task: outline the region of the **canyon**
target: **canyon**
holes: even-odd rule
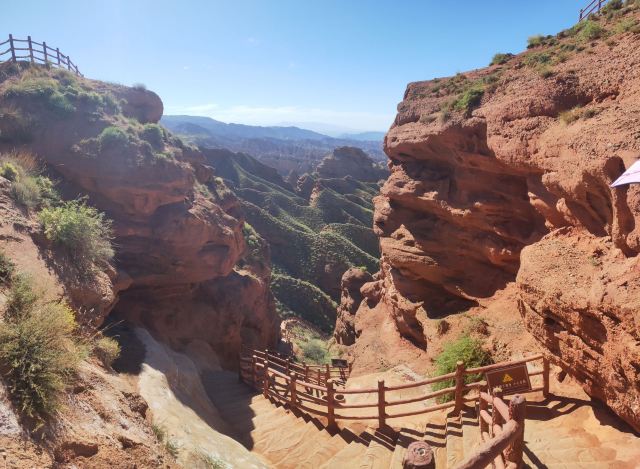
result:
[[[489,67],[408,85],[383,145],[387,166],[383,168],[374,142],[327,138],[293,127],[253,127],[164,114],[164,104],[158,95],[142,86],[131,87],[89,79],[58,68],[20,62],[0,63],[0,342],[5,341],[21,277],[15,271],[37,280],[38,308],[58,304],[72,315],[73,334],[85,346],[61,394],[62,405],[41,421],[20,408],[7,364],[0,364],[0,442],[16,467],[400,467],[409,441],[431,441],[439,467],[454,467],[475,451],[479,436],[474,406],[448,414],[447,401],[467,376],[455,373],[464,354],[468,368],[538,356],[543,369],[529,367],[547,388],[531,397],[525,439],[525,460],[538,468],[554,463],[633,468],[640,422],[640,189],[637,184],[612,188],[610,184],[640,157],[640,3],[611,2],[612,7],[554,36],[538,36],[518,55],[498,53]],[[74,253],[51,238],[42,212],[71,203],[72,207],[90,207],[107,228],[105,238],[113,253],[105,262],[74,263]],[[30,205],[16,192],[29,164],[41,201]],[[337,401],[363,413],[334,429],[328,408]],[[451,373],[428,403],[415,398],[422,380]],[[429,421],[414,414],[385,414],[385,404],[409,404],[398,411],[442,405]],[[318,419],[296,407],[296,391],[309,384],[307,407],[317,405],[328,410]],[[119,356],[107,361],[92,343],[103,336],[117,343]],[[477,347],[440,366],[455,344],[468,343]],[[347,362],[336,382],[329,382],[332,358]],[[256,358],[266,356],[265,370],[280,372],[260,381]],[[268,398],[269,386],[285,388],[280,404]],[[295,361],[306,379],[317,373],[316,381],[296,385]],[[377,419],[366,416],[367,408],[376,408]],[[408,402],[394,402],[391,390]],[[277,365],[269,369],[269,349]]]

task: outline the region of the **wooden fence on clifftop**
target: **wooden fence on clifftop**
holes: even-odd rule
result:
[[[83,76],[79,71],[77,66],[71,60],[69,56],[60,52],[59,48],[53,48],[47,45],[44,41],[40,43],[32,40],[31,36],[27,36],[27,39],[15,39],[11,33],[9,37],[6,41],[0,43],[0,62],[12,62],[25,61],[53,66],[68,70],[79,76]],[[3,50],[6,45],[8,48]]]
[[[467,469],[484,467],[492,463],[498,468],[515,468],[521,466],[524,431],[524,413],[525,399],[519,395],[514,396],[508,404],[502,399],[502,390],[496,389],[489,395],[486,381],[465,382],[466,377],[478,377],[485,373],[535,361],[542,361],[542,369],[529,373],[530,377],[540,376],[543,383],[527,392],[542,391],[545,397],[549,394],[549,362],[541,353],[520,360],[500,363],[476,368],[467,368],[459,361],[455,372],[410,383],[395,385],[386,385],[384,380],[379,380],[376,387],[361,389],[349,389],[344,387],[349,376],[350,368],[340,368],[327,365],[312,365],[295,363],[292,359],[273,352],[244,349],[240,359],[239,378],[262,393],[267,399],[325,420],[328,427],[335,427],[338,420],[365,421],[377,421],[378,429],[390,426],[390,420],[448,409],[459,413],[467,402],[477,403],[479,408],[478,417],[482,440],[477,451],[458,467]],[[423,387],[444,382],[446,387],[434,391]],[[397,394],[409,390],[417,390],[407,396],[397,398]],[[447,402],[438,402],[433,400],[446,396],[452,399]]]
[[[579,21],[587,18],[592,14],[600,12],[602,8],[609,0],[592,0],[586,7],[580,10]]]

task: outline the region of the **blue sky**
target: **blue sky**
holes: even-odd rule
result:
[[[228,122],[267,125],[289,122],[319,122],[352,129],[387,130],[408,82],[433,78],[485,66],[496,52],[518,52],[524,49],[528,35],[551,34],[574,24],[585,0],[462,0],[454,1],[418,0],[317,0],[235,0],[231,1],[93,0],[3,1],[0,34],[42,40],[70,55],[87,77],[128,84],[142,83],[159,94],[164,101],[166,114],[204,115]]]

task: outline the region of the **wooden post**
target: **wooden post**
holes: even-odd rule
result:
[[[290,380],[289,384],[290,388],[290,405],[292,408],[296,407],[297,403],[296,390],[296,386],[297,378],[295,373],[291,373],[290,376]]]
[[[68,56],[66,56],[67,65],[67,69],[70,71],[71,70],[71,66],[70,57]]]
[[[28,45],[30,60],[33,64],[34,60],[33,49],[31,36],[28,36],[27,42],[28,40]]]
[[[288,375],[290,371],[291,361],[291,359],[289,358],[287,358],[286,365],[286,374]]]
[[[483,432],[489,434],[488,429],[488,425],[485,420],[481,417],[481,414],[484,409],[485,413],[488,409],[488,404],[486,400],[480,396],[479,399],[479,408],[478,417],[480,430],[482,435]]]
[[[385,393],[385,389],[384,380],[378,380],[378,428],[381,429],[385,427],[386,425]]]
[[[17,61],[16,56],[16,54],[14,46],[14,42],[12,34],[9,34],[9,38],[10,46],[12,57],[12,61],[15,62]]]
[[[518,428],[517,436],[512,441],[506,449],[505,453],[507,465],[520,469],[523,463],[524,429],[526,413],[526,399],[520,395],[515,395],[511,400],[509,406],[509,411],[510,419],[516,421]]]
[[[327,381],[329,380],[331,376],[330,375],[330,366],[327,364],[326,363],[325,378]]]
[[[263,368],[263,396],[268,399],[268,388],[269,384],[268,369],[265,365]]]
[[[496,387],[493,391],[492,398],[492,421],[489,434],[493,437],[495,434],[493,429],[495,425],[503,425],[503,420],[499,412],[494,403],[495,399],[502,399],[503,395],[503,391],[500,387]]]
[[[326,384],[327,394],[327,411],[328,427],[333,429],[336,425],[335,418],[335,402],[334,393],[333,380],[329,379]]]
[[[256,355],[252,355],[252,378],[253,388],[257,388],[258,383],[257,374],[257,357]]]
[[[45,41],[43,41],[43,51],[45,64],[49,64],[48,63],[47,46]]]
[[[456,364],[455,389],[455,400],[454,413],[460,414],[464,403],[464,373],[465,367],[463,361],[458,361]]]
[[[549,360],[545,357],[543,357],[543,395],[546,399],[549,395],[549,379],[550,367]]]
[[[308,383],[309,377],[309,367],[306,363],[304,367],[305,369],[305,381],[307,381]]]
[[[60,53],[59,48],[56,48],[57,65],[59,66],[61,64],[60,57]]]
[[[318,367],[317,374],[317,384],[320,385],[321,385],[321,372],[319,368]]]

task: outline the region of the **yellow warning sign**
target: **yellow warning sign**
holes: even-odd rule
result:
[[[531,391],[531,386],[526,363],[511,365],[486,372],[486,380],[492,393],[493,389],[499,387],[505,395]]]

